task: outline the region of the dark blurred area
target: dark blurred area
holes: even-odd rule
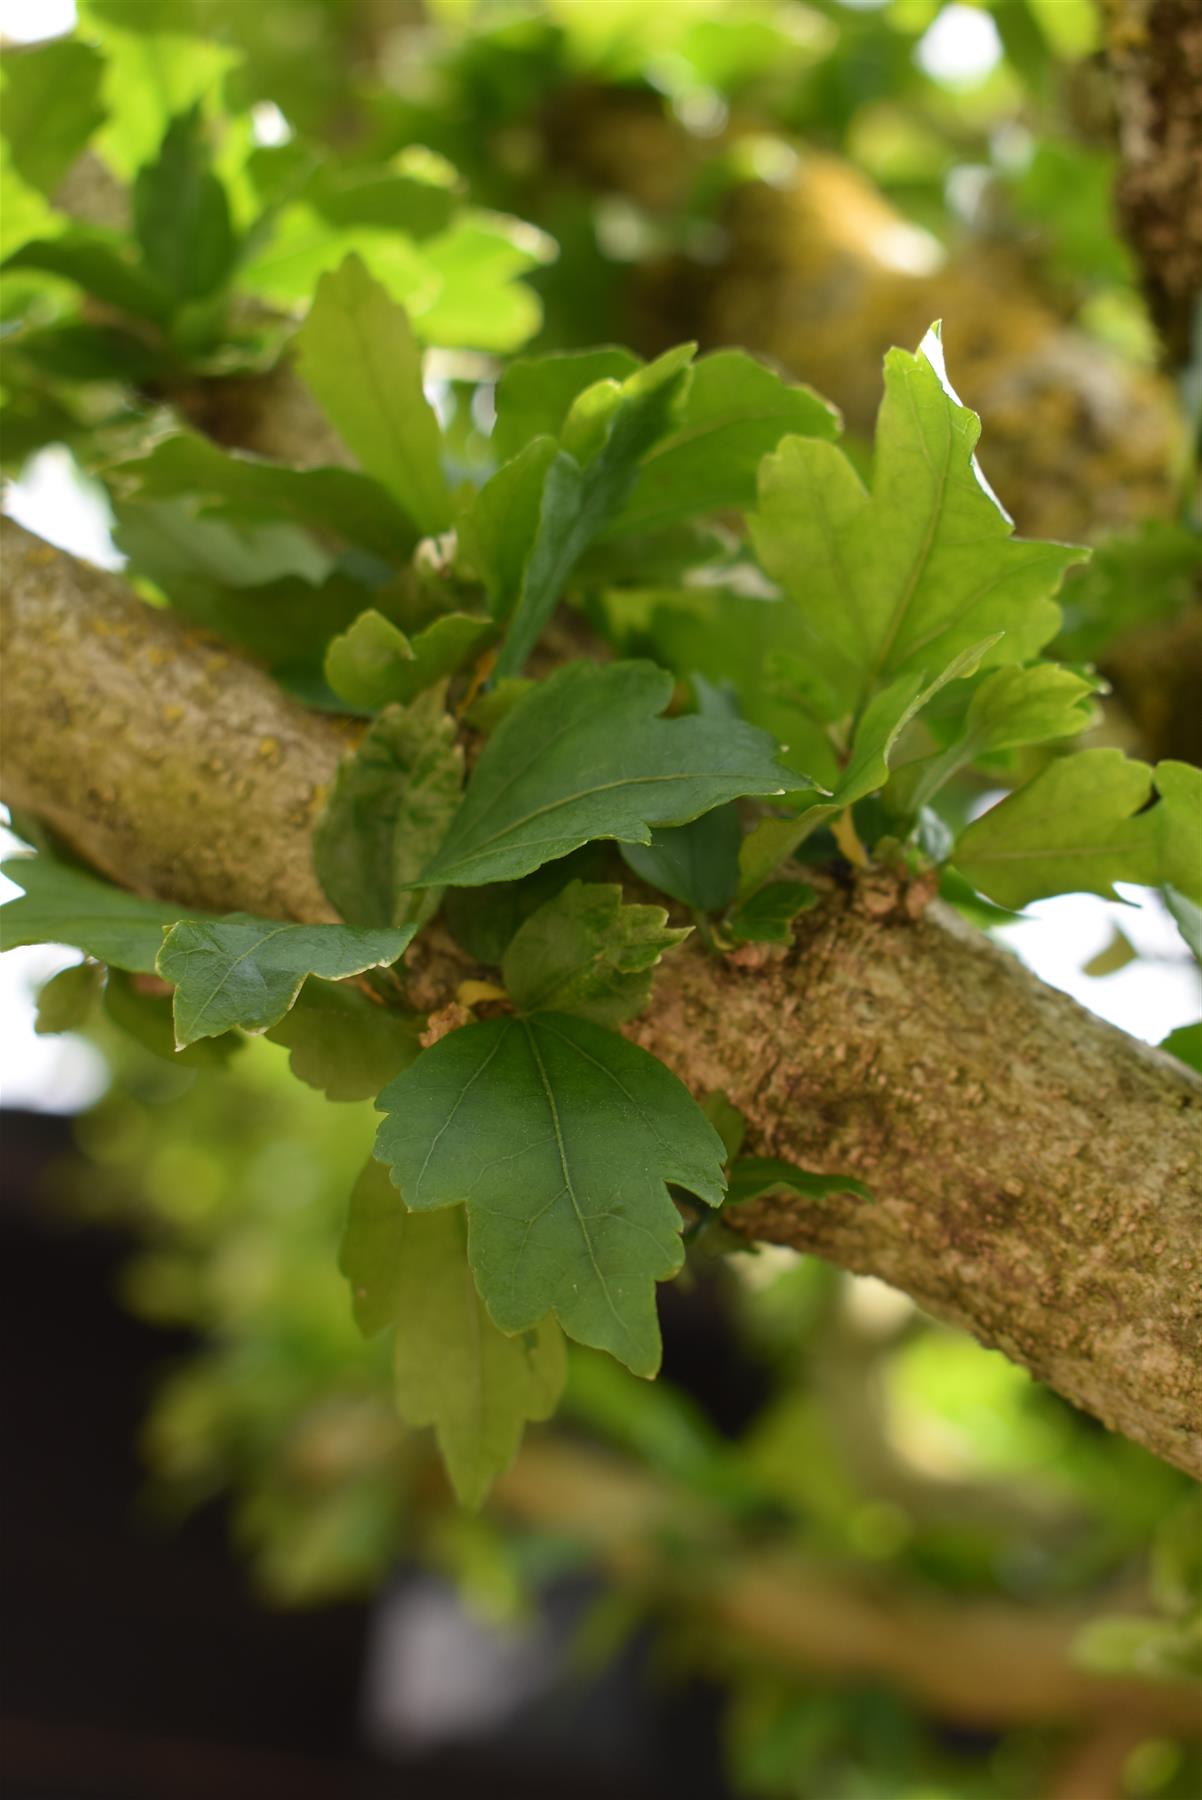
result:
[[[113,1286],[130,1244],[119,1234],[74,1225],[38,1202],[46,1173],[74,1153],[70,1120],[52,1115],[5,1111],[0,1238],[0,1436],[4,1444],[0,1670],[4,1790],[11,1800],[176,1800],[285,1795],[291,1800],[373,1800],[377,1796],[597,1796],[656,1796],[678,1782],[701,1800],[722,1800],[713,1697],[701,1684],[670,1688],[646,1679],[647,1643],[636,1641],[598,1676],[582,1679],[564,1653],[597,1584],[578,1576],[550,1584],[534,1625],[509,1645],[466,1615],[449,1583],[401,1567],[374,1605],[339,1603],[308,1611],[270,1610],[255,1599],[229,1546],[224,1508],[216,1502],[169,1530],[147,1507],[136,1441],[149,1393],[164,1365],[195,1347],[188,1333],[153,1330],[113,1305]]]

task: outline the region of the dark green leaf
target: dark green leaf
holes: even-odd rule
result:
[[[674,1274],[681,1263],[680,1217],[666,1186],[674,1183],[713,1206],[722,1200],[724,1145],[677,1078],[645,1052],[590,1022],[556,1014],[475,1023],[440,1040],[384,1091],[379,1104],[387,1111],[375,1154],[390,1165],[410,1211],[466,1204],[470,1264],[492,1319],[506,1333],[531,1329],[551,1310],[571,1337],[615,1354],[638,1374],[653,1375],[661,1359],[653,1283]]]
[[[689,935],[689,928],[668,928],[666,911],[653,905],[623,905],[621,888],[615,884],[586,884],[576,879],[540,907],[519,928],[505,951],[502,966],[503,983],[518,1009],[525,1012],[547,1010],[572,1014],[614,1027],[639,1013],[650,999],[652,970],[663,954]]]
[[[180,304],[210,296],[227,281],[238,253],[225,190],[211,165],[200,103],[172,119],[163,139],[157,160],[139,169],[133,187],[134,228],[148,268]]]
[[[648,844],[624,844],[621,850],[624,861],[641,880],[700,912],[713,912],[723,908],[734,898],[738,885],[741,826],[737,806],[731,804],[715,809],[683,826],[655,829]]]
[[[767,943],[788,943],[792,941],[792,921],[799,914],[812,908],[817,902],[817,894],[814,888],[803,882],[781,881],[770,883],[751,896],[730,918],[726,927],[731,937],[740,942]]]
[[[600,381],[577,396],[563,426],[563,447],[549,465],[543,485],[538,523],[525,565],[521,589],[496,669],[500,676],[519,674],[548,622],[581,553],[614,517],[632,488],[641,456],[671,427],[686,392],[694,346],[684,344],[621,382]]]
[[[174,1010],[176,1043],[182,1048],[200,1038],[216,1036],[235,1027],[258,1033],[277,1023],[292,1006],[307,976],[314,974],[332,981],[397,962],[413,938],[414,926],[385,930],[365,930],[350,926],[286,924],[239,913],[207,922],[184,920],[167,933],[157,959],[157,973],[175,986]]]
[[[164,930],[178,921],[185,911],[181,906],[143,899],[46,856],[11,858],[2,865],[2,873],[25,891],[22,897],[7,902],[0,911],[0,935],[6,950],[30,943],[48,942],[68,944],[109,965],[136,972],[153,973]]]
[[[306,981],[290,1011],[266,1033],[269,1040],[290,1049],[290,1071],[302,1082],[325,1093],[331,1101],[349,1102],[374,1098],[383,1087],[420,1054],[421,1018],[380,1003],[353,986],[314,979]]]
[[[189,1067],[225,1068],[232,1054],[242,1048],[244,1041],[236,1032],[227,1032],[180,1048],[175,1044],[171,995],[144,991],[136,978],[116,969],[110,969],[104,992],[104,1011],[118,1027],[156,1057]]]
[[[114,466],[111,475],[146,500],[173,499],[185,496],[227,503],[251,514],[275,515],[345,543],[357,543],[396,564],[410,554],[417,540],[412,523],[378,482],[353,470],[335,467],[296,469],[240,452],[231,452],[196,434],[180,432],[160,441],[146,456]]]
[[[508,616],[520,593],[527,558],[537,531],[546,475],[558,449],[554,439],[544,436],[534,439],[522,452],[500,468],[470,500],[458,523],[458,542],[462,561],[485,584],[491,614],[498,619]]]
[[[751,726],[693,716],[666,721],[656,717],[671,697],[672,677],[646,663],[597,666],[582,662],[566,666],[528,692],[499,726],[480,757],[450,831],[421,876],[422,884],[469,886],[518,877],[594,838],[649,843],[653,826],[683,823],[738,795],[782,792],[786,774],[773,757],[771,739]]]
[[[807,387],[792,383],[742,350],[728,350],[704,357],[696,364],[679,422],[643,459],[633,491],[610,531],[615,534],[659,530],[684,518],[715,511],[739,509],[755,503],[759,462],[788,434],[827,439],[838,436],[838,414]]]
[[[738,1204],[758,1198],[765,1194],[784,1188],[810,1199],[822,1200],[833,1194],[848,1193],[866,1201],[874,1200],[871,1192],[860,1180],[844,1175],[824,1175],[805,1171],[786,1161],[770,1157],[747,1157],[735,1161],[730,1170],[727,1205]]]
[[[162,283],[133,260],[124,239],[113,233],[75,226],[57,237],[28,242],[6,260],[4,267],[8,271],[27,269],[55,275],[80,287],[86,293],[120,311],[161,324],[171,311],[170,295]]]
[[[353,753],[341,762],[327,807],[313,834],[314,864],[325,894],[343,917],[353,924],[376,927],[411,922],[422,924],[437,904],[437,895],[415,895],[405,890],[443,837],[459,803],[464,763],[453,720],[446,714],[436,693],[430,691],[408,709],[390,708],[373,723]]]

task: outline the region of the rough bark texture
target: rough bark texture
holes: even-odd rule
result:
[[[812,1680],[880,1682],[911,1697],[937,1717],[985,1728],[1117,1717],[1146,1729],[1198,1734],[1197,1689],[1185,1680],[1165,1683],[1093,1675],[1074,1665],[1073,1643],[1092,1614],[960,1595],[954,1601],[886,1577],[874,1581],[861,1570],[835,1570],[786,1548],[750,1545],[695,1494],[604,1454],[532,1436],[494,1492],[498,1504],[530,1526],[553,1530],[586,1546],[617,1579],[670,1610],[683,1612],[697,1628],[691,1641],[708,1648],[718,1675],[749,1658]]]
[[[731,1212],[731,1222],[748,1235],[809,1250],[902,1287],[934,1315],[966,1328],[1111,1425],[1194,1474],[1202,1474],[1198,1346],[1202,1309],[1202,1254],[1196,1204],[1202,1086],[1184,1067],[1099,1022],[919,894],[870,878],[848,890],[832,885],[785,955],[749,949],[724,962],[695,947],[673,957],[633,1034],[699,1091],[722,1088],[748,1116],[751,1147],[868,1179],[879,1202],[773,1200]],[[119,582],[4,526],[9,733],[4,768],[5,799],[42,814],[76,849],[117,882],[186,902],[292,918],[329,917],[309,866],[309,832],[345,740],[339,725],[290,703],[263,673],[130,595]],[[441,1000],[436,933],[422,1003]]]
[[[1117,197],[1124,230],[1142,264],[1149,301],[1172,363],[1187,364],[1202,284],[1202,9],[1196,0],[1106,0],[1107,55],[1113,72],[1122,165]]]

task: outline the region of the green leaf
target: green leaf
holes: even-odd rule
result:
[[[203,436],[179,431],[156,444],[146,456],[114,465],[111,477],[146,500],[175,499],[185,495],[228,504],[248,513],[282,517],[345,543],[356,543],[393,563],[409,556],[417,541],[412,522],[377,481],[356,471],[336,467],[296,469],[245,453],[227,451]]]
[[[684,344],[621,381],[601,380],[577,395],[563,427],[563,447],[550,463],[544,481],[538,522],[525,565],[521,589],[497,666],[498,677],[519,674],[550,618],[579,556],[616,514],[632,488],[641,456],[670,428],[686,392],[694,346]]]
[[[702,1109],[722,1139],[728,1162],[736,1158],[746,1136],[746,1119],[742,1112],[734,1105],[723,1091],[717,1090],[707,1095],[702,1102]]]
[[[1158,1046],[1202,1075],[1202,1020],[1192,1024],[1180,1027],[1168,1034]]]
[[[513,278],[554,259],[556,247],[552,238],[525,221],[475,208],[463,208],[447,230],[422,242],[423,260],[434,280],[414,309],[414,323],[425,342],[447,347],[463,347],[509,353],[535,335],[542,321],[542,305],[535,292]]]
[[[222,919],[205,922],[187,919],[170,928],[155,963],[158,974],[175,986],[174,1011],[176,1043],[182,1049],[199,1038],[216,1036],[234,1027],[258,1033],[277,1023],[293,1005],[307,976],[315,974],[332,981],[397,962],[411,941],[416,928],[411,925],[389,930],[365,930],[350,926],[289,924],[234,913]]]
[[[374,1098],[390,1080],[419,1056],[422,1018],[374,1001],[364,992],[345,984],[312,979],[306,981],[290,1011],[265,1034],[270,1041],[289,1048],[291,1073],[307,1085],[324,1092],[330,1101],[347,1102]]]
[[[368,1335],[394,1324],[397,1408],[410,1427],[433,1426],[451,1482],[462,1505],[477,1507],[516,1453],[526,1420],[544,1420],[553,1413],[563,1387],[567,1364],[562,1334],[553,1319],[544,1319],[519,1336],[505,1336],[492,1322],[477,1293],[467,1259],[465,1223],[461,1207],[427,1214],[410,1213],[380,1165],[369,1163],[353,1190],[340,1264],[351,1283],[357,1320]]]
[[[716,1132],[676,1078],[646,1052],[586,1020],[544,1012],[525,1019],[500,1019],[470,1025],[441,1039],[383,1092],[379,1105],[387,1112],[374,1153],[389,1165],[411,1211],[466,1204],[470,1261],[480,1293],[500,1330],[510,1333],[529,1329],[553,1310],[569,1336],[609,1351],[639,1374],[653,1375],[661,1359],[653,1283],[674,1274],[682,1262],[681,1219],[666,1186],[675,1183],[711,1206],[722,1200],[724,1148]]]
[[[817,904],[817,892],[808,883],[781,880],[764,886],[735,911],[727,922],[726,929],[737,942],[766,943],[788,943],[792,941],[792,920],[802,912],[812,909]]]
[[[1163,890],[1163,897],[1167,908],[1176,923],[1182,938],[1196,960],[1202,964],[1202,908],[1170,884],[1166,884]]]
[[[39,1035],[55,1035],[80,1028],[88,1019],[100,994],[104,978],[104,967],[95,961],[87,960],[58,972],[45,983],[38,994],[34,1031]]]
[[[410,922],[421,925],[437,905],[438,893],[415,895],[406,891],[446,832],[460,802],[464,754],[456,742],[455,723],[443,710],[439,694],[431,690],[408,709],[389,708],[371,725],[354,752],[340,763],[327,807],[312,836],[314,865],[327,898],[350,924],[379,927]]]
[[[529,550],[536,534],[546,475],[558,452],[555,439],[545,436],[534,439],[521,453],[502,466],[470,500],[457,525],[460,559],[484,584],[493,618],[506,618],[519,596]]]
[[[689,928],[667,928],[667,912],[653,905],[623,905],[621,887],[615,884],[588,884],[574,879],[521,925],[507,947],[502,963],[502,981],[520,1012],[551,1010],[589,1019],[613,1027],[640,1013],[650,998],[652,971],[664,953],[689,935]]]
[[[423,393],[421,351],[404,310],[368,272],[359,256],[350,254],[336,271],[322,274],[311,310],[296,339],[299,372],[340,434],[365,469],[386,487],[425,535],[444,531],[451,520],[450,500],[442,465],[442,440],[438,422]]]
[[[539,436],[559,437],[574,399],[587,388],[602,380],[622,382],[645,366],[628,350],[613,346],[580,351],[554,352],[543,356],[514,360],[502,371],[495,392],[496,419],[490,446],[500,462],[507,463]]]
[[[133,224],[148,269],[161,281],[177,302],[196,300],[213,294],[230,277],[238,252],[224,187],[211,166],[200,103],[173,118],[162,140],[157,161],[139,168],[133,187]]]
[[[726,350],[697,361],[678,426],[650,450],[641,464],[635,486],[619,517],[610,528],[611,534],[656,531],[685,518],[754,504],[759,464],[787,433],[832,440],[839,432],[838,413],[807,387],[789,381],[742,350]]]
[[[815,1200],[822,1200],[835,1193],[848,1193],[871,1203],[874,1197],[868,1187],[855,1178],[843,1175],[823,1175],[805,1171],[787,1161],[770,1157],[747,1157],[735,1161],[730,1170],[727,1205],[739,1204],[783,1188]]]
[[[92,46],[76,38],[64,38],[16,52],[6,50],[3,57],[2,128],[15,169],[32,187],[47,195],[53,192],[104,119],[106,111],[99,97],[104,61]]]
[[[945,684],[972,674],[997,640],[989,638],[964,648],[941,672],[931,677],[925,670],[914,670],[901,676],[871,698],[864,709],[852,743],[848,765],[835,788],[834,802],[844,808],[882,788],[888,780],[892,754],[904,729]]]
[[[699,912],[718,912],[734,898],[738,883],[738,860],[742,831],[737,807],[732,804],[714,809],[684,826],[654,830],[649,844],[625,844],[620,851],[625,862],[639,878]]]
[[[491,620],[463,613],[442,614],[411,639],[378,611],[371,609],[361,614],[342,635],[330,642],[325,661],[325,678],[342,699],[356,706],[376,708],[392,702],[407,703],[478,655],[497,631]]]
[[[231,1056],[243,1047],[244,1041],[236,1032],[228,1032],[179,1048],[175,1042],[170,994],[145,992],[132,975],[110,968],[104,991],[104,1011],[118,1027],[152,1054],[162,1059],[188,1067],[225,1068]]]
[[[1095,717],[1092,696],[1099,684],[1095,679],[1056,664],[1041,663],[1030,666],[998,669],[984,678],[974,690],[960,733],[945,751],[901,773],[899,797],[917,813],[954,773],[983,756],[1081,734]]]
[[[815,439],[787,438],[761,468],[759,509],[749,523],[763,567],[781,582],[796,604],[806,634],[808,657],[835,697],[833,715],[863,706],[878,687],[914,671],[944,668],[973,644],[1000,633],[985,659],[992,664],[1028,661],[1057,629],[1060,614],[1052,598],[1065,570],[1086,553],[1073,547],[1013,539],[1011,523],[982,482],[973,457],[980,421],[950,396],[927,355],[891,351],[885,361],[885,397],[878,420],[872,489],[866,490],[842,449]]]
[[[520,876],[598,837],[648,843],[653,826],[684,823],[739,795],[781,793],[786,775],[773,756],[771,739],[741,722],[716,721],[696,716],[667,720],[657,718],[672,694],[672,676],[645,663],[630,662],[599,666],[581,662],[566,665],[523,697],[485,746],[448,834],[420,877],[422,885],[472,886]]]
[[[1018,908],[1039,897],[1072,892],[1091,892],[1114,899],[1114,881],[1153,886],[1169,883],[1195,901],[1202,900],[1202,771],[1175,762],[1163,762],[1155,770],[1110,748],[1084,751],[1051,763],[1036,778],[984,814],[961,834],[954,851],[955,866],[976,888],[1001,905]]]
[[[115,505],[116,527],[114,539],[136,572],[155,581],[171,594],[173,582],[206,583],[245,590],[293,575],[316,587],[333,567],[333,560],[308,534],[292,524],[237,523],[198,515],[194,502],[182,499],[155,501],[120,501]]]
[[[8,257],[3,266],[7,271],[27,269],[54,275],[72,283],[96,299],[121,311],[162,325],[171,310],[170,294],[159,280],[133,260],[125,240],[116,234],[82,227],[74,227],[53,238],[34,238]]]
[[[169,904],[141,898],[44,855],[13,857],[0,866],[0,872],[24,890],[23,896],[9,901],[0,910],[0,936],[6,949],[39,942],[62,943],[76,948],[99,961],[134,972],[153,973],[164,930],[178,921],[185,911],[178,903]]]

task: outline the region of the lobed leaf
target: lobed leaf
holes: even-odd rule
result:
[[[476,1290],[468,1263],[463,1209],[457,1207],[426,1214],[409,1212],[381,1165],[370,1162],[353,1189],[340,1263],[352,1286],[356,1318],[369,1335],[395,1324],[396,1403],[402,1416],[414,1429],[432,1425],[455,1492],[464,1506],[480,1506],[494,1478],[507,1468],[518,1448],[525,1421],[548,1419],[558,1402],[566,1372],[565,1345],[556,1321],[547,1317],[520,1335],[504,1335],[491,1320]]]
[[[416,927],[372,931],[344,925],[307,925],[280,923],[241,913],[215,921],[184,920],[169,929],[156,960],[156,972],[174,985],[175,1039],[179,1048],[237,1027],[258,1033],[277,1023],[292,1006],[309,974],[337,980],[396,962],[411,942]]]
[[[665,721],[657,717],[671,698],[672,677],[646,663],[631,662],[600,666],[579,662],[565,666],[527,693],[503,720],[481,754],[450,830],[415,885],[473,886],[521,876],[595,838],[648,844],[655,825],[682,824],[739,795],[782,793],[787,774],[773,757],[771,739],[751,726],[693,716]]]
[[[615,884],[595,884],[573,880],[520,925],[502,958],[502,976],[506,989],[520,1012],[557,1011],[615,1026],[636,1015],[649,1001],[653,969],[663,954],[690,935],[690,928],[668,928],[665,909],[650,905],[623,905],[621,888]]]
[[[386,1089],[378,1102],[386,1114],[374,1154],[388,1164],[410,1210],[417,1212],[466,1205],[469,1261],[493,1322],[507,1334],[530,1329],[552,1310],[570,1336],[616,1355],[638,1374],[653,1375],[661,1357],[653,1284],[675,1273],[682,1259],[681,1221],[666,1184],[675,1183],[711,1206],[722,1200],[724,1148],[717,1133],[677,1079],[649,1054],[589,1021],[549,1012],[472,1024],[443,1038]]]

